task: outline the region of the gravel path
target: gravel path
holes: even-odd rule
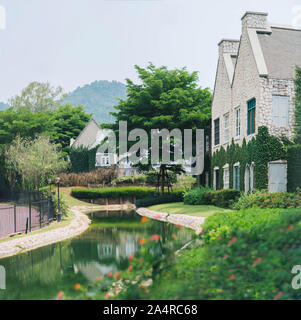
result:
[[[201,226],[204,222],[205,221],[205,217],[198,217],[180,214],[169,214],[161,212],[157,212],[146,208],[140,208],[136,210],[139,215],[149,217],[149,218],[161,221],[168,222],[185,227],[190,228],[195,230],[197,234],[201,233],[202,229]]]

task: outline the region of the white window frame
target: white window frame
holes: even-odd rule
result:
[[[234,164],[233,167],[233,189],[240,190],[240,163],[238,162]],[[238,169],[238,186],[235,185],[236,181],[235,170],[236,172],[235,168],[237,167]]]
[[[273,95],[272,96],[272,125],[278,127],[288,127],[289,125],[289,115],[290,101],[289,96]]]
[[[230,185],[230,179],[229,164],[226,164],[223,168],[223,189],[229,189]]]
[[[230,115],[229,113],[225,115],[224,116],[224,138],[223,136],[224,140],[224,143],[228,143],[230,139]],[[226,119],[228,119],[227,121],[226,123]],[[227,127],[226,125],[227,123]]]
[[[240,116],[241,111],[240,107],[237,107],[235,110],[235,139],[239,139],[240,138],[241,128],[241,114]]]

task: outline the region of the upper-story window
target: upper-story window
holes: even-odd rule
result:
[[[215,145],[219,145],[220,141],[220,120],[219,118],[215,120],[214,121],[214,143]]]
[[[235,109],[235,138],[239,138],[240,136],[240,109],[239,107]]]
[[[230,142],[229,141],[229,114],[228,114],[224,116],[224,143]]]
[[[255,125],[256,107],[256,99],[254,98],[247,102],[248,113],[247,122],[248,120],[247,127],[247,134],[249,135],[255,133]]]
[[[285,127],[289,125],[289,97],[285,96],[281,96],[273,95],[272,98],[272,125],[279,127]]]

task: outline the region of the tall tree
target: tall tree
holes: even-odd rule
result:
[[[33,140],[17,138],[10,144],[5,153],[5,159],[9,179],[11,187],[16,187],[16,181],[18,183],[18,178],[21,178],[21,184],[23,189],[37,189],[46,184],[48,179],[63,170],[67,167],[67,163],[63,158],[56,145],[49,141],[49,137],[44,136],[40,136]]]
[[[127,100],[121,100],[115,108],[116,112],[112,113],[116,120],[114,124],[102,126],[113,129],[119,135],[119,121],[127,121],[128,131],[138,128],[144,129],[150,136],[151,129],[166,129],[171,130],[177,128],[182,130],[187,129],[206,129],[210,128],[212,95],[208,88],[202,89],[197,85],[198,77],[197,72],[189,73],[185,68],[181,69],[169,70],[164,66],[157,68],[151,63],[145,68],[135,66],[139,78],[141,83],[137,84],[127,78]],[[160,168],[162,185],[161,192],[164,192],[164,176],[166,173],[166,166],[161,163]],[[147,154],[149,160],[151,155],[151,145],[149,140]],[[149,164],[145,166],[140,165],[140,169],[151,170],[150,160]],[[129,148],[137,142],[129,142]],[[172,169],[178,169],[174,165]]]
[[[63,92],[63,90],[60,86],[56,88],[52,87],[49,83],[31,82],[27,87],[23,89],[21,95],[17,95],[10,99],[9,103],[13,108],[14,110],[25,109],[32,112],[37,112],[54,111],[61,103],[66,96]]]
[[[301,69],[300,67],[296,67],[295,87],[295,131],[294,142],[298,144],[301,144]]]
[[[67,104],[59,107],[56,111],[51,114],[50,120],[52,124],[53,130],[51,134],[51,138],[57,145],[61,147],[62,151],[65,155],[69,154],[70,148],[70,138],[76,138],[87,124],[91,117],[91,115],[87,114],[82,106],[75,107],[69,104]]]

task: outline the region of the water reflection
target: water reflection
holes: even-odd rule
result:
[[[94,214],[93,223],[85,233],[74,239],[55,244],[9,258],[0,260],[0,264],[6,268],[6,290],[0,290],[0,299],[53,299],[61,289],[70,295],[74,294],[73,285],[77,283],[86,284],[96,278],[109,272],[125,270],[128,266],[128,258],[131,253],[136,253],[140,250],[139,241],[140,237],[148,237],[153,234],[160,234],[162,241],[161,249],[163,253],[166,246],[175,251],[190,240],[194,234],[189,230],[164,223],[152,221],[142,224],[139,216],[118,216],[98,219],[94,216],[100,216],[104,213]],[[172,236],[180,240],[170,242]]]

